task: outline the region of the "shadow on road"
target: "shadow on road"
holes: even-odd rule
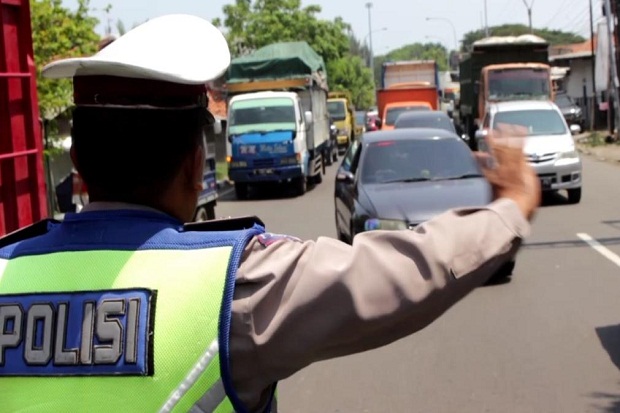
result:
[[[596,332],[603,347],[609,355],[611,360],[620,371],[620,324],[604,327],[596,328]]]
[[[268,200],[290,199],[298,197],[292,185],[284,183],[271,183],[267,184],[261,184],[248,187],[248,199],[242,200],[237,199],[233,186],[228,190],[224,191],[219,195],[218,202],[246,202]],[[307,191],[310,192],[317,186],[313,184],[308,184]]]
[[[561,205],[569,205],[567,197],[558,192],[552,192],[546,193],[546,192],[542,194],[541,207],[549,207]]]
[[[589,395],[591,397],[601,401],[605,403],[605,406],[596,406],[600,412],[605,413],[620,413],[620,395],[616,395],[607,393],[596,392]]]
[[[611,361],[620,371],[620,324],[596,328],[596,332],[602,346],[609,355]],[[613,394],[607,393],[595,392],[590,394],[591,397],[600,401],[604,402],[605,406],[597,406],[601,412],[610,413],[620,413],[620,394]]]
[[[558,241],[525,243],[522,247],[522,249],[546,249],[569,248],[586,247],[590,248],[588,244],[581,240],[577,239],[572,239],[570,240],[560,240]],[[612,238],[601,238],[596,240],[602,245],[607,246],[616,245],[620,245],[620,237],[616,237]]]
[[[602,221],[601,223],[605,225],[607,225],[617,230],[620,230],[620,220],[616,220],[612,221]]]

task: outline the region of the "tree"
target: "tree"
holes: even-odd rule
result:
[[[552,45],[577,43],[584,42],[586,39],[579,35],[574,33],[566,32],[544,28],[545,29],[534,29],[533,34],[543,38]],[[505,24],[505,25],[490,27],[489,30],[491,36],[517,36],[526,34],[530,34],[530,30],[528,26],[520,24]],[[462,51],[469,51],[474,42],[485,37],[485,30],[477,30],[469,32],[464,35],[462,45]]]
[[[339,91],[350,91],[353,103],[356,108],[370,108],[374,103],[375,98],[372,82],[372,72],[363,63],[362,59],[358,56],[351,56],[332,61],[327,65],[327,69],[329,74],[328,79],[330,90]]]
[[[68,79],[46,79],[41,76],[42,68],[49,63],[60,58],[77,57],[92,55],[97,51],[99,38],[95,31],[98,20],[90,15],[89,0],[78,0],[77,10],[72,11],[62,6],[62,0],[30,0],[34,54],[37,70],[37,82],[39,106],[41,115],[45,120],[53,120],[72,105],[72,81]]]
[[[320,6],[312,5],[301,8],[301,0],[235,0],[234,4],[224,5],[223,10],[225,17],[223,22],[219,19],[213,19],[214,26],[227,28],[227,38],[233,55],[241,55],[273,43],[291,41],[306,41],[327,61],[340,58],[349,50],[349,44],[346,32],[351,27],[339,17],[333,21],[321,20],[316,16],[321,12]]]
[[[350,91],[357,102],[366,104],[368,100],[368,92],[363,86],[364,80],[368,81],[368,85],[372,91],[372,84],[365,69],[363,59],[353,57],[363,49],[351,33],[351,26],[339,17],[333,20],[319,19],[318,14],[322,11],[319,5],[309,5],[302,8],[300,0],[235,0],[234,4],[223,6],[224,20],[213,19],[214,26],[226,28],[226,34],[233,56],[243,55],[270,44],[291,41],[306,41],[324,60],[327,66],[329,86]],[[344,73],[356,77],[346,77]]]

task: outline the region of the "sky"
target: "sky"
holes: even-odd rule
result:
[[[316,4],[322,7],[321,18],[330,19],[340,16],[351,25],[356,36],[363,41],[372,37],[373,54],[381,55],[404,45],[417,42],[439,42],[453,50],[455,46],[455,34],[458,41],[469,31],[484,27],[486,2],[486,18],[489,26],[511,23],[529,24],[526,4],[531,5],[533,26],[537,28],[545,27],[578,33],[589,39],[590,34],[589,15],[589,0],[382,0],[302,0],[303,5]],[[222,7],[226,4],[233,3],[233,0],[90,0],[90,6],[96,10],[92,13],[102,22],[97,29],[100,34],[104,34],[108,18],[103,10],[109,3],[112,7],[109,15],[114,33],[116,21],[121,20],[129,30],[134,24],[165,14],[176,13],[193,14],[210,20],[216,17],[223,17]],[[593,0],[595,21],[601,17],[601,0]],[[77,7],[77,0],[62,0],[65,6],[73,9]],[[366,5],[369,1],[373,3],[370,9],[370,23],[369,10]]]

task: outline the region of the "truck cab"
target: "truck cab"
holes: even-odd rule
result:
[[[307,176],[312,168],[312,161],[307,144],[308,133],[313,121],[312,112],[303,110],[300,97],[294,92],[285,92],[265,91],[234,96],[229,103],[227,128],[228,152],[228,171],[230,179],[234,181],[237,199],[246,199],[249,185],[261,182],[292,182],[299,192],[305,192]]]
[[[510,64],[499,64],[486,66],[482,70],[479,86],[478,113],[481,114],[480,119],[484,118],[488,104],[505,101],[528,100],[535,100],[554,101],[554,91],[552,86],[551,69],[550,65],[539,63],[512,63]]]
[[[343,153],[348,147],[355,137],[355,123],[354,110],[349,97],[347,93],[341,92],[331,92],[328,94],[327,107],[328,111],[333,120],[338,132],[337,143],[339,152]]]

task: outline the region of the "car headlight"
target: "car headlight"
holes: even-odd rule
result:
[[[572,159],[579,158],[579,153],[575,150],[569,150],[571,151],[561,152],[559,158],[562,159]]]
[[[369,219],[365,221],[364,227],[365,231],[382,230],[405,230],[409,228],[406,222],[398,220]]]
[[[330,130],[334,131],[338,130],[337,129],[335,125],[331,125],[330,128]]]

